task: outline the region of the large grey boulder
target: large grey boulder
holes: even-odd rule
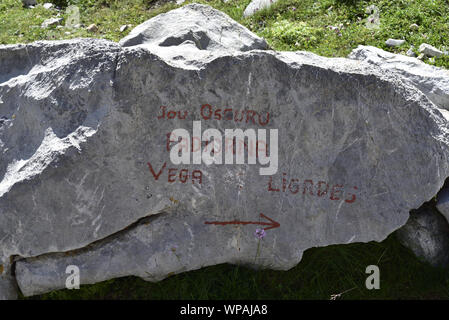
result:
[[[107,202],[118,209],[127,198],[110,197],[107,191],[116,188],[111,182],[104,184],[99,181],[111,174],[100,169],[101,164],[111,160],[104,153],[102,162],[96,164],[82,155],[91,148],[84,144],[89,138],[94,136],[110,109],[114,107],[112,81],[116,66],[115,61],[120,49],[118,45],[107,41],[78,39],[68,41],[38,42],[27,45],[14,45],[0,46],[0,135],[0,259],[7,262],[14,255],[22,257],[39,255],[43,253],[61,251],[86,245],[96,239],[109,235],[112,229],[121,230],[122,226],[134,222],[134,217],[125,211],[112,211],[107,214],[112,220],[107,222],[100,219],[102,212],[98,206],[104,206],[104,210],[109,210]],[[73,166],[78,160],[84,168],[79,171]],[[119,179],[120,173],[116,172],[111,175]],[[0,288],[12,287],[1,284]]]
[[[446,219],[440,213],[430,206],[423,206],[423,207],[410,213],[410,217],[406,224],[397,231],[398,238],[402,244],[414,252],[416,256],[434,266],[439,267],[449,267],[449,225]]]
[[[166,14],[164,22],[173,26],[173,39],[162,29],[157,37],[141,26],[119,45],[107,41],[82,39],[0,47],[0,92],[0,153],[0,252],[3,257],[17,256],[16,277],[22,293],[30,295],[63,287],[67,264],[79,266],[82,283],[91,283],[124,275],[137,275],[153,282],[172,274],[224,262],[286,270],[296,265],[307,248],[342,243],[380,241],[406,223],[410,211],[436,195],[449,173],[447,120],[426,96],[394,75],[370,64],[343,58],[331,59],[304,52],[277,52],[257,49],[265,47],[261,39],[236,25],[230,18],[207,6],[192,4]],[[200,122],[202,132],[213,133],[216,146],[225,130],[243,129],[258,135],[261,148],[255,156],[254,143],[238,141],[235,147],[221,149],[223,164],[207,162],[207,154],[196,164],[188,152],[183,164],[175,164],[178,153],[173,151],[178,141],[169,135],[172,131],[188,133],[191,139],[183,141],[186,150]],[[229,47],[239,36],[226,32],[227,27],[247,32],[241,42]],[[240,164],[224,164],[225,155],[245,156]],[[259,240],[253,235],[257,228],[266,228],[266,236]],[[261,143],[263,132],[268,136],[268,151]],[[206,24],[198,29],[198,13]],[[153,30],[155,19],[144,24]],[[215,30],[222,30],[224,36],[217,39]],[[264,154],[271,157],[269,163],[263,162]],[[177,26],[172,20],[186,22]]]
[[[425,94],[433,102],[440,108],[449,110],[449,72],[448,70],[432,66],[425,63],[416,58],[410,57],[403,55],[390,53],[381,49],[370,46],[359,46],[350,53],[349,58],[359,60],[376,66],[382,68],[386,72],[395,74],[399,76],[407,82],[415,86]]]

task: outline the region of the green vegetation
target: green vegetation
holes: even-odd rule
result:
[[[449,48],[449,2],[445,0],[382,0],[368,1],[346,0],[279,0],[271,8],[263,10],[248,18],[243,18],[242,13],[251,0],[230,0],[227,4],[220,0],[199,0],[195,2],[208,4],[224,12],[260,36],[266,38],[271,47],[278,50],[308,50],[324,56],[345,56],[358,45],[372,45],[396,53],[405,53],[412,44],[417,48],[424,42],[444,50]],[[47,10],[40,6],[31,9],[23,8],[20,0],[0,0],[0,44],[6,44],[39,40],[64,39],[79,37],[95,37],[117,41],[126,35],[130,29],[120,33],[120,26],[127,24],[135,26],[156,15],[178,7],[174,1],[162,0],[38,0],[39,3],[51,1],[65,9],[68,5],[77,5],[80,9],[81,22],[85,25],[96,24],[99,29],[95,32],[89,32],[83,28],[75,29],[51,27],[45,30],[39,27],[45,19],[56,16],[56,10]],[[370,18],[373,13],[366,10],[372,4],[378,8],[380,20],[379,28],[370,28]],[[405,39],[407,43],[398,48],[388,48],[384,42],[389,38]],[[445,56],[426,62],[441,66],[449,67],[449,56]],[[411,29],[410,24],[418,24],[418,29]],[[69,18],[63,9],[61,15],[65,19]]]
[[[288,271],[252,270],[242,267],[226,265],[215,266],[173,276],[158,283],[149,283],[134,277],[116,279],[93,285],[85,285],[79,290],[61,290],[37,297],[32,299],[299,299],[329,299],[331,295],[347,292],[341,295],[341,299],[449,299],[449,271],[436,269],[420,261],[410,252],[399,244],[393,235],[381,243],[353,244],[310,249],[305,252],[303,259],[296,267]],[[241,17],[250,0],[231,0],[227,3],[217,0],[195,2],[208,4],[224,12],[260,36],[265,38],[274,50],[306,50],[329,57],[343,57],[359,45],[372,45],[392,52],[404,54],[412,44],[417,48],[424,42],[443,50],[449,47],[449,2],[445,0],[384,0],[368,1],[346,0],[280,0],[271,7],[248,18]],[[103,38],[117,41],[126,35],[132,28],[120,33],[120,26],[127,24],[135,26],[156,15],[178,7],[174,2],[147,0],[38,0],[39,3],[52,2],[65,9],[68,5],[78,5],[83,28],[52,27],[43,29],[39,26],[44,20],[57,15],[57,11],[39,6],[32,9],[23,8],[20,0],[0,0],[0,44],[24,43],[39,40],[66,39],[81,37]],[[381,290],[367,290],[365,286],[365,267],[376,263],[381,269]],[[374,4],[379,9],[380,23],[378,28],[370,26],[370,12],[366,11],[367,7]],[[398,48],[389,48],[384,43],[388,38],[405,39],[406,44]],[[449,68],[449,55],[425,62]],[[85,27],[95,23],[99,29],[90,33]],[[68,15],[63,9],[61,16],[66,22]],[[419,26],[416,30],[409,28],[414,22]]]

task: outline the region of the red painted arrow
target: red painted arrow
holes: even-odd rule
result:
[[[245,225],[249,224],[266,225],[271,226],[269,227],[264,228],[264,230],[267,230],[279,227],[280,225],[279,223],[261,213],[260,212],[260,217],[264,218],[270,221],[271,222],[263,222],[245,221],[241,221],[237,220],[221,222],[217,221],[209,222],[211,221],[206,221],[205,224],[225,225],[230,224],[240,224]]]

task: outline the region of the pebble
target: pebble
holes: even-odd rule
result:
[[[391,39],[389,39],[384,43],[388,46],[393,47],[397,47],[403,45],[405,42],[405,40]]]
[[[432,46],[428,44],[424,43],[422,44],[421,44],[419,48],[419,52],[427,56],[432,57],[439,57],[444,54],[443,53],[443,52]]]
[[[415,31],[419,29],[419,25],[416,24],[416,23],[412,23],[414,24],[411,24],[409,28],[411,29],[409,30]]]
[[[47,27],[56,25],[60,24],[63,20],[62,18],[48,18],[50,19],[46,19],[41,25],[41,28],[47,28]]]
[[[416,55],[414,51],[414,46],[411,46],[406,53],[407,56],[412,57],[416,57]]]
[[[92,32],[96,32],[98,31],[98,27],[94,24],[89,25],[86,29],[87,31]]]

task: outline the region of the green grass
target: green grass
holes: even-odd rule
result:
[[[436,269],[420,261],[410,252],[399,244],[393,235],[380,243],[340,245],[308,249],[299,265],[286,272],[265,270],[255,271],[242,267],[227,265],[219,265],[173,276],[158,283],[149,283],[134,277],[115,279],[92,285],[83,285],[80,290],[62,290],[35,297],[31,299],[329,299],[332,294],[344,293],[341,299],[449,299],[449,271]],[[445,0],[423,0],[419,1],[393,0],[360,1],[352,0],[280,0],[269,9],[263,10],[248,19],[241,16],[250,0],[232,0],[227,3],[217,0],[195,2],[208,4],[222,11],[260,36],[264,37],[274,50],[307,50],[328,57],[343,57],[359,45],[371,45],[396,53],[405,53],[411,44],[418,48],[421,43],[425,42],[441,49],[449,46],[449,2]],[[53,0],[62,6],[77,5],[81,12],[81,23],[87,26],[95,22],[99,31],[91,33],[84,29],[58,28],[41,29],[40,25],[45,19],[56,16],[56,11],[42,8],[27,9],[22,7],[20,0],[0,0],[0,44],[25,43],[38,40],[67,39],[79,37],[102,38],[117,41],[128,34],[132,28],[122,32],[118,31],[121,25],[128,24],[135,26],[160,13],[179,7],[172,3],[157,3],[151,0]],[[371,264],[378,264],[381,272],[381,290],[367,290],[365,286],[365,267]],[[365,9],[373,3],[380,9],[380,28],[367,28],[368,14]],[[406,39],[406,44],[398,48],[387,48],[384,43],[388,38]],[[425,62],[449,68],[449,56]],[[409,30],[412,23],[419,24],[418,30]],[[338,31],[332,30],[329,26],[338,27]],[[67,21],[68,15],[63,13],[62,17]],[[51,0],[38,0],[43,3]]]

